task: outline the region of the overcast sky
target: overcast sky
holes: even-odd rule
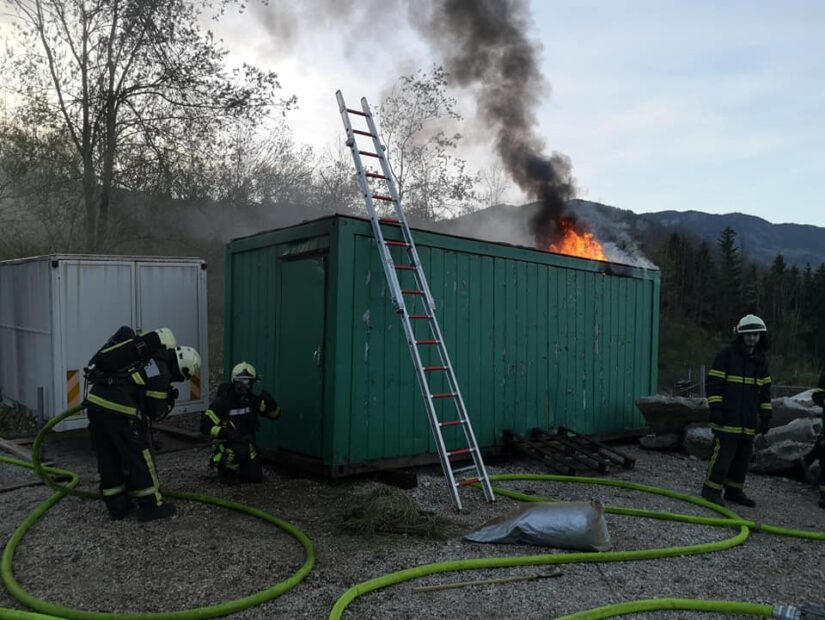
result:
[[[773,221],[825,225],[825,3],[814,0],[767,1],[655,0],[550,0],[530,2],[533,21],[529,37],[541,45],[541,65],[550,89],[539,112],[539,130],[549,148],[570,156],[581,197],[638,212],[694,209],[713,213],[742,212]],[[285,12],[282,0],[271,0],[270,5],[224,21],[218,30],[235,57],[278,70],[285,93],[297,94],[300,108],[287,117],[297,140],[320,148],[336,139],[341,123],[334,101],[334,91],[341,87],[352,106],[364,95],[374,104],[398,75],[429,67],[437,59],[406,23],[405,10],[392,11],[393,2],[304,1],[301,15]],[[469,146],[465,155],[474,166],[482,166],[487,149]],[[456,92],[464,110],[472,112],[469,94]],[[353,6],[358,15],[342,16],[341,5]]]
[[[550,0],[529,2],[532,20],[527,36],[539,46],[540,63],[548,88],[538,113],[538,131],[550,149],[569,156],[581,197],[637,212],[692,209],[715,213],[743,212],[772,221],[825,225],[825,2],[818,0]],[[244,14],[228,14],[220,23],[208,22],[230,50],[232,63],[248,62],[278,71],[285,95],[298,95],[299,108],[286,116],[296,140],[321,150],[341,138],[341,122],[333,95],[340,87],[352,107],[364,95],[375,105],[400,75],[428,68],[440,60],[408,24],[407,13],[416,0],[269,0],[268,7],[252,1]],[[475,170],[493,163],[485,129],[468,122],[463,129],[467,137],[462,154]],[[471,92],[453,91],[463,113],[471,120],[475,104]]]

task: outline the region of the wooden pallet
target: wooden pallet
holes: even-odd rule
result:
[[[541,461],[552,471],[563,475],[578,476],[606,475],[620,469],[631,469],[636,465],[634,459],[591,438],[577,433],[565,427],[559,427],[556,433],[550,433],[542,429],[532,429],[529,440],[509,429],[504,431],[505,444],[516,451]]]

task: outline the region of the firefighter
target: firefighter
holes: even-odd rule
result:
[[[259,395],[254,393],[253,386],[259,377],[255,368],[249,362],[240,362],[232,369],[230,382],[219,386],[216,397],[201,418],[200,431],[215,440],[209,466],[217,468],[221,483],[232,484],[240,481],[251,482],[261,482],[263,478],[262,463],[256,447],[255,434],[259,425],[259,416],[274,420],[280,417],[281,411],[276,401],[265,389]]]
[[[763,320],[751,313],[740,320],[734,330],[735,340],[717,355],[707,375],[707,398],[710,411],[710,425],[714,437],[712,454],[701,494],[706,499],[719,505],[725,505],[725,500],[749,507],[755,506],[755,502],[744,493],[744,484],[753,451],[754,435],[768,433],[772,414],[771,395],[771,381],[766,353],[767,345],[767,329]]]
[[[815,404],[823,407],[823,425],[821,429],[815,445],[811,452],[804,458],[807,465],[812,464],[815,460],[819,459],[819,477],[818,482],[820,497],[818,504],[820,507],[825,508],[825,369],[820,374],[817,386],[812,394],[812,398]]]
[[[200,367],[200,355],[192,347],[178,346],[171,330],[163,328],[138,336],[129,326],[122,326],[93,357],[86,371],[87,383],[92,385],[84,403],[87,412],[92,443],[97,456],[101,495],[112,520],[121,520],[134,509],[132,498],[138,503],[138,521],[149,521],[174,515],[174,506],[164,502],[150,446],[148,427],[150,420],[163,419],[173,407],[177,391],[170,383],[184,381],[197,374]]]

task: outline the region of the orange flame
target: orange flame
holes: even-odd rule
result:
[[[560,241],[549,245],[549,251],[563,254],[604,261],[609,261],[601,244],[594,238],[592,233],[580,233],[576,231],[571,220],[567,219],[561,219],[560,226],[564,233]]]

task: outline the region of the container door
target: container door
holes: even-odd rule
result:
[[[120,326],[134,326],[133,267],[131,262],[111,260],[66,260],[60,274],[60,311],[58,321],[62,342],[62,354],[64,369],[60,374],[65,373],[64,382],[61,398],[55,399],[56,413],[62,411],[62,406],[71,407],[81,403],[85,389],[82,370],[93,355]],[[86,425],[84,414],[70,419],[58,426],[58,430],[68,430]]]
[[[282,261],[281,273],[280,308],[278,361],[279,377],[277,388],[283,415],[278,423],[281,427],[277,435],[289,439],[280,448],[320,459],[322,444],[323,379],[325,297],[325,256],[316,255]]]
[[[179,344],[197,348],[202,357],[201,377],[191,381],[175,384],[180,394],[176,404],[175,413],[204,409],[197,406],[207,395],[201,386],[206,386],[206,351],[202,350],[206,327],[202,314],[201,267],[200,263],[162,263],[138,262],[136,266],[137,276],[137,328],[147,332],[165,326],[172,330]]]

